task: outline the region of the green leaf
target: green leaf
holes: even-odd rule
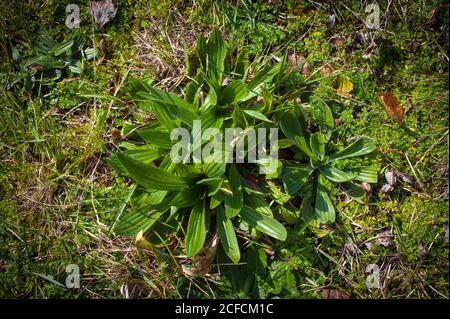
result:
[[[355,184],[351,182],[345,182],[341,184],[341,185],[344,191],[351,197],[355,200],[360,203],[363,203],[366,195],[366,192],[362,188]]]
[[[191,187],[181,190],[183,191],[176,192],[170,203],[170,205],[179,208],[192,207],[193,203],[195,203],[199,198],[198,193],[199,195],[199,188],[197,187]]]
[[[377,183],[378,181],[378,172],[377,167],[373,166],[367,166],[365,167],[360,167],[352,168],[350,171],[358,175],[353,179],[363,182],[372,183]]]
[[[318,185],[316,194],[315,209],[318,220],[322,223],[327,223],[335,221],[335,211],[331,201],[327,192],[324,186],[319,182]]]
[[[320,132],[317,132],[310,135],[310,142],[311,150],[314,155],[320,159],[322,159],[325,155],[325,139],[324,135]]]
[[[223,38],[221,33],[216,27],[211,34],[206,46],[207,58],[208,70],[208,74],[209,78],[213,80],[219,87],[222,83],[222,76],[225,68],[224,64],[227,50],[226,43]]]
[[[58,56],[64,53],[68,53],[72,47],[74,43],[74,41],[73,40],[69,40],[61,43],[52,48],[52,50],[48,53],[51,53],[55,55],[56,56]]]
[[[249,57],[248,50],[245,48],[239,52],[234,72],[239,75],[240,78],[245,78],[247,71],[249,67]]]
[[[43,67],[45,69],[61,69],[67,66],[67,63],[58,59],[54,57],[45,55],[41,55],[30,59],[25,63],[25,66],[28,67],[32,65],[39,65]]]
[[[361,137],[355,142],[344,149],[334,154],[330,157],[330,161],[334,161],[340,159],[348,158],[353,157],[365,155],[370,153],[376,149],[376,144],[374,140],[368,137]]]
[[[119,235],[128,236],[135,236],[141,231],[145,232],[148,229],[163,215],[166,210],[157,211],[151,210],[140,209],[125,216],[117,223],[114,229],[115,233]]]
[[[218,206],[216,211],[217,219],[216,218],[217,223],[217,227],[219,234],[220,239],[225,252],[227,255],[235,264],[239,262],[240,258],[240,253],[239,246],[232,221],[227,217],[222,206]]]
[[[337,183],[349,181],[355,178],[358,174],[354,173],[345,172],[330,165],[324,165],[326,166],[321,166],[319,169],[320,171],[325,177],[334,182],[339,182]]]
[[[167,112],[173,117],[180,120],[188,126],[191,127],[194,120],[199,120],[200,118],[194,111],[195,107],[190,103],[179,97],[171,93],[163,91],[153,87],[147,87],[145,92],[139,92],[138,96],[143,97],[161,106],[165,107]]]
[[[100,53],[99,50],[98,50],[94,48],[87,48],[84,50],[84,54],[87,60],[91,60],[99,56]]]
[[[305,165],[297,165],[295,166],[285,166],[283,169],[283,174],[282,179],[284,188],[287,193],[292,196],[296,194],[305,184],[308,180],[309,177],[313,171],[309,166]]]
[[[334,119],[331,110],[327,104],[321,99],[317,99],[314,104],[311,105],[310,110],[312,116],[314,121],[318,126],[325,139],[325,142],[328,141],[331,136],[331,133],[334,127]]]
[[[268,66],[258,72],[247,85],[249,92],[247,96],[244,101],[248,100],[260,94],[264,88],[268,88],[272,83],[273,78],[280,72],[281,68],[281,63],[277,63],[271,66]]]
[[[281,149],[288,148],[296,144],[297,143],[293,140],[289,139],[279,139],[278,142],[278,148]]]
[[[217,177],[213,178],[211,178],[203,179],[197,182],[198,185],[206,185],[208,189],[208,196],[212,196],[218,192],[223,182],[223,178]]]
[[[269,217],[273,217],[273,214],[271,209],[264,199],[259,196],[254,195],[256,196],[247,196],[245,200],[245,205],[246,205],[257,212],[264,215]]]
[[[244,205],[240,213],[242,220],[248,224],[253,228],[266,234],[276,239],[283,241],[287,238],[287,232],[284,226],[276,220],[272,218],[258,212],[246,205]]]
[[[194,206],[191,211],[188,223],[185,241],[186,253],[188,257],[192,257],[198,254],[201,250],[203,246],[206,239],[207,229],[207,219],[209,212],[205,207],[205,201],[198,201]]]
[[[212,162],[205,163],[203,166],[203,170],[206,175],[211,178],[216,177],[221,177],[225,175],[226,166],[226,162],[218,162],[210,161]]]
[[[138,149],[133,149],[124,151],[123,153],[144,163],[149,164],[158,159],[166,153],[158,149],[150,149],[140,148]],[[119,153],[115,153],[111,157],[107,159],[108,164],[119,172],[124,173],[128,173],[125,167],[119,159],[118,156]]]
[[[210,201],[210,209],[214,209],[215,208],[219,205],[224,201],[226,195],[222,192],[219,192],[211,196]]]
[[[165,149],[171,149],[173,145],[173,143],[170,138],[170,134],[167,131],[160,128],[150,127],[147,127],[136,130],[136,132],[142,139],[148,143],[153,144],[160,148]]]
[[[289,203],[288,203],[283,206],[280,206],[279,208],[279,212],[283,219],[290,224],[295,224],[297,221],[299,217],[299,210],[293,204]]]
[[[302,210],[302,219],[307,223],[311,222],[317,218],[315,208],[313,204],[313,195],[311,191],[310,191],[305,194],[305,195],[303,199],[301,210]]]
[[[257,111],[253,110],[243,110],[244,113],[249,116],[256,119],[266,122],[271,123],[272,121],[268,119],[265,115]]]
[[[228,105],[237,103],[244,99],[247,95],[248,94],[248,90],[246,84],[241,80],[234,80],[236,81],[232,81],[229,85],[222,89],[220,96],[220,105]]]
[[[122,153],[118,153],[117,156],[120,161],[132,178],[139,184],[143,186],[151,189],[162,190],[178,190],[188,186],[186,182],[182,179],[172,174],[144,163],[131,157],[127,155]]]
[[[228,179],[231,191],[234,195],[225,197],[225,209],[226,215],[230,218],[237,215],[241,209],[243,204],[243,195],[241,182],[240,177],[236,165],[232,164],[229,171],[228,175]]]
[[[312,152],[305,137],[305,134],[300,122],[295,113],[291,111],[286,111],[288,112],[284,112],[280,118],[280,123],[281,129],[287,138],[295,141],[298,148],[310,157],[314,158],[315,157]]]

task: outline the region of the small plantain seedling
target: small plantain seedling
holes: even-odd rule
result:
[[[270,207],[266,201],[271,194],[263,191],[263,185],[255,185],[250,180],[250,176],[259,176],[259,163],[237,163],[227,159],[234,152],[226,147],[248,142],[249,138],[245,133],[255,128],[267,128],[271,121],[264,114],[270,107],[263,101],[273,92],[275,77],[280,70],[280,63],[263,68],[249,80],[247,76],[249,63],[241,53],[234,62],[227,44],[218,30],[214,30],[207,43],[202,35],[197,42],[192,64],[196,64],[192,79],[185,87],[181,96],[158,89],[145,80],[135,80],[130,83],[130,93],[143,111],[151,113],[156,117],[155,121],[132,129],[143,145],[127,143],[122,144],[125,150],[110,157],[109,162],[116,170],[127,175],[137,183],[136,190],[130,197],[132,211],[119,220],[115,227],[115,232],[122,235],[135,236],[145,234],[150,238],[156,235],[162,242],[178,231],[183,230],[187,257],[194,257],[201,252],[208,237],[218,234],[225,253],[236,264],[240,259],[240,250],[235,228],[239,227],[252,233],[265,234],[279,240],[285,240],[287,234],[284,226],[274,218]],[[242,128],[243,134],[236,136],[227,146],[222,139],[227,128],[235,129]],[[217,144],[223,153],[217,157],[215,152]],[[252,148],[248,147],[243,152],[248,155]],[[183,132],[189,133],[184,140]],[[262,93],[266,98],[259,98]],[[181,135],[181,141],[176,142]]]
[[[95,58],[98,52],[93,48],[85,48],[86,44],[86,36],[82,31],[78,30],[72,34],[69,38],[59,43],[50,37],[46,32],[42,31],[32,48],[33,56],[27,59],[21,55],[17,47],[12,47],[12,54],[13,62],[17,72],[13,74],[9,74],[9,81],[11,86],[17,83],[23,83],[23,86],[26,91],[32,91],[36,83],[39,85],[49,85],[59,80],[63,77],[64,72],[70,71],[70,74],[82,74],[86,62]]]
[[[324,101],[318,100],[314,106],[310,106],[310,112],[319,129],[316,133],[308,133],[306,113],[303,109],[288,110],[279,117],[279,125],[286,138],[282,143],[295,153],[293,158],[298,160],[287,160],[283,165],[282,181],[285,191],[291,196],[297,196],[301,190],[304,195],[301,209],[303,218],[306,222],[315,220],[321,223],[330,223],[335,221],[335,210],[324,184],[325,180],[339,184],[348,195],[360,203],[364,199],[365,191],[354,182],[357,181],[372,183],[377,183],[377,168],[373,166],[352,167],[345,171],[338,168],[344,159],[361,156],[371,153],[376,149],[375,141],[367,137],[361,137],[352,144],[342,150],[331,154],[327,152],[334,124],[334,120],[330,109]],[[305,158],[310,161],[306,164],[301,158]]]

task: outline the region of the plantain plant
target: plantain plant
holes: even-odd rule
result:
[[[248,143],[247,130],[254,128],[269,128],[271,122],[272,98],[283,69],[282,61],[261,66],[253,65],[250,72],[250,64],[245,50],[235,51],[223,38],[219,30],[214,30],[207,41],[203,36],[199,37],[195,48],[187,58],[187,69],[190,80],[186,85],[181,96],[158,89],[147,80],[135,80],[130,82],[130,93],[143,111],[153,114],[156,120],[143,126],[133,128],[133,133],[143,144],[122,143],[124,150],[109,157],[109,163],[118,171],[127,175],[136,183],[129,198],[133,210],[117,222],[114,232],[133,237],[143,233],[163,243],[164,236],[181,231],[185,233],[184,242],[187,257],[194,257],[202,251],[208,236],[218,234],[225,253],[234,263],[238,263],[241,255],[236,232],[237,227],[258,234],[264,234],[279,240],[286,240],[286,228],[274,218],[268,200],[271,195],[265,186],[263,178],[258,178],[260,167],[267,165],[267,160],[254,163],[231,163],[225,160],[231,153],[226,151],[221,161],[195,161],[195,153],[214,141],[215,137],[204,137],[201,132],[195,130],[197,121],[201,121],[202,129],[214,128],[223,133],[226,128],[242,128],[242,133],[232,143]],[[190,161],[174,162],[170,155],[176,144],[171,138],[171,131],[181,128],[191,130],[195,138],[190,137],[189,149],[183,158]],[[195,142],[196,134],[201,136],[199,144]]]
[[[309,114],[305,109],[298,107],[283,112],[279,119],[279,125],[286,138],[282,144],[294,154],[291,158],[283,160],[283,167],[282,180],[285,191],[289,196],[298,197],[301,193],[303,198],[301,209],[304,221],[317,221],[321,223],[335,222],[335,210],[325,186],[327,180],[332,183],[337,183],[347,194],[358,202],[362,202],[367,192],[355,182],[377,183],[377,168],[373,166],[353,166],[345,171],[340,169],[346,159],[365,155],[374,151],[376,147],[375,141],[367,137],[361,137],[345,148],[336,152],[330,152],[331,138],[334,127],[334,121],[331,110],[323,100],[317,98],[315,103],[309,106]],[[313,121],[317,129],[315,133],[310,133],[312,127],[308,123],[308,115]]]
[[[26,58],[20,54],[19,50],[16,46],[12,46],[11,53],[16,72],[7,74],[9,82],[9,87],[18,83],[23,83],[24,90],[30,91],[34,88],[36,83],[39,85],[48,85],[62,78],[64,71],[70,71],[70,74],[81,74],[84,68],[85,62],[94,59],[98,52],[93,48],[86,48],[86,35],[81,31],[76,31],[64,41],[58,43],[45,32],[41,30],[41,33],[35,44],[30,48],[33,53],[32,57]]]

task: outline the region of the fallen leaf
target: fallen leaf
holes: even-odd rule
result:
[[[387,247],[391,245],[392,244],[392,240],[394,237],[389,230],[388,230],[381,233],[379,233],[377,237],[378,239],[379,244],[384,245],[382,246]]]
[[[379,97],[380,102],[383,106],[390,117],[395,119],[400,126],[403,122],[404,110],[402,106],[400,104],[397,98],[392,93],[388,92],[385,92],[378,95]]]
[[[203,275],[211,271],[213,261],[216,255],[219,244],[219,237],[216,233],[206,246],[194,259],[191,265],[187,265],[183,264],[182,269],[185,274],[192,277],[197,276]]]
[[[304,77],[309,77],[311,75],[310,64],[306,61],[303,65],[301,71],[302,75],[306,76]]]
[[[395,186],[397,182],[397,176],[395,171],[391,170],[392,171],[388,171],[385,173],[385,177],[388,184],[392,186]]]
[[[362,182],[361,185],[361,186],[367,194],[371,194],[372,190],[372,188],[370,184],[366,182]]]
[[[424,258],[428,253],[428,251],[426,247],[422,244],[421,243],[418,247],[418,254],[420,258]]]
[[[345,97],[350,98],[352,97],[353,85],[351,79],[346,76],[342,75],[341,75],[337,77],[336,84],[337,93]]]
[[[90,3],[90,12],[94,19],[97,24],[101,27],[102,27],[112,20],[116,16],[117,10],[114,6],[112,0],[104,0],[102,1],[94,1]]]
[[[320,69],[320,73],[323,75],[328,75],[333,73],[334,71],[335,70],[331,67],[326,65],[324,66]]]
[[[393,186],[388,184],[387,182],[386,184],[382,185],[381,189],[379,190],[382,192],[387,194],[392,192],[394,189],[394,187]]]
[[[334,28],[336,21],[336,16],[333,14],[329,16],[327,21],[326,24],[327,29],[330,30]]]
[[[330,288],[332,289],[321,289],[320,291],[320,295],[322,299],[350,299],[350,297],[348,294],[338,290],[339,289]]]
[[[396,175],[404,182],[408,184],[415,184],[414,178],[409,175],[403,173],[398,171],[396,171]]]

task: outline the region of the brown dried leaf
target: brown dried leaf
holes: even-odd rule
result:
[[[306,77],[309,77],[311,74],[310,64],[306,61],[303,65],[301,71],[302,75]]]
[[[320,69],[320,73],[323,75],[328,75],[333,73],[334,71],[335,70],[331,67],[326,65],[324,66]]]
[[[394,237],[389,230],[388,230],[381,233],[379,233],[377,237],[378,239],[379,244],[384,245],[382,246],[387,247],[391,245],[392,244],[392,240]]]
[[[338,290],[339,289],[330,288],[332,289],[321,289],[320,291],[320,295],[322,299],[350,299],[350,297],[348,294]]]
[[[402,106],[400,104],[397,98],[392,93],[388,92],[384,92],[384,93],[379,94],[379,98],[380,102],[383,106],[390,117],[395,119],[400,126],[403,122],[404,110]]]
[[[114,6],[112,0],[104,0],[102,1],[94,1],[90,3],[90,12],[94,19],[97,24],[101,27],[102,27],[112,20],[116,16],[117,10]]]
[[[212,266],[212,262],[213,262],[216,255],[219,244],[219,237],[216,233],[200,254],[195,257],[191,265],[182,265],[182,269],[185,274],[189,276],[198,276],[203,275],[211,271]]]

